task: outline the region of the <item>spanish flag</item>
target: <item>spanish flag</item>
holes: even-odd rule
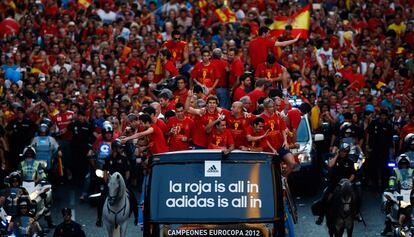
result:
[[[236,22],[236,16],[234,12],[227,6],[225,6],[221,8],[217,8],[215,11],[215,14],[218,19],[220,22],[221,23],[232,23]]]
[[[78,0],[78,3],[80,7],[84,9],[88,9],[91,4],[92,4],[92,0]]]
[[[203,15],[203,16],[207,14],[208,7],[208,3],[207,0],[199,0],[201,1],[197,1],[199,2],[197,3],[199,11],[200,11],[201,15]]]
[[[291,25],[292,27],[292,35],[295,36],[301,33],[300,39],[301,38],[307,39],[309,30],[310,22],[310,16],[311,6],[312,5],[308,4],[290,17],[284,16],[276,16],[273,23],[270,27],[271,31],[271,34],[276,37],[278,37],[284,33],[286,25]]]

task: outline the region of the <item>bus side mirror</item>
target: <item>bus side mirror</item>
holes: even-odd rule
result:
[[[315,134],[314,136],[314,140],[315,142],[319,141],[323,141],[324,139],[324,135],[322,134]]]

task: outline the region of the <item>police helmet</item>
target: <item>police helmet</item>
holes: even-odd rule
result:
[[[406,165],[410,166],[410,159],[407,155],[403,154],[401,154],[397,159],[397,163],[399,166],[405,163]]]
[[[22,158],[34,158],[36,157],[36,153],[35,149],[31,146],[30,145],[26,147],[25,147],[22,154],[20,155],[24,157]]]
[[[113,132],[113,128],[111,123],[109,121],[105,121],[103,124],[102,131],[102,133],[111,133]]]
[[[342,151],[350,152],[350,148],[351,148],[350,144],[344,142],[344,143],[341,144],[339,148],[341,152]]]
[[[17,171],[12,172],[9,176],[9,182],[12,183],[15,181],[17,181],[20,185],[22,181],[22,179],[20,173]]]
[[[30,203],[30,200],[28,196],[26,195],[24,195],[20,197],[18,201],[18,206],[21,207],[28,207]]]
[[[39,125],[39,132],[42,133],[47,133],[49,129],[49,126],[47,124],[43,123]]]
[[[353,132],[352,125],[350,122],[344,122],[340,127],[340,129],[341,133],[345,134],[346,133],[351,133]]]
[[[404,140],[405,144],[409,145],[407,146],[414,145],[414,133],[409,133],[409,134],[405,136]]]
[[[122,142],[120,139],[116,139],[112,142],[111,147],[114,148],[120,148],[124,147],[124,143],[123,145]]]
[[[41,124],[45,124],[49,129],[51,127],[52,123],[51,119],[47,118],[43,118],[41,122]]]

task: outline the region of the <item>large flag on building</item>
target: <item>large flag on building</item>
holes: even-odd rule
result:
[[[88,9],[92,2],[92,0],[78,0],[78,3],[80,7],[84,9]]]
[[[271,31],[271,34],[276,37],[277,37],[283,34],[287,25],[291,25],[292,27],[292,35],[295,36],[301,33],[301,38],[307,38],[308,36],[309,29],[310,23],[310,16],[311,6],[312,5],[308,4],[297,12],[291,16],[275,16],[274,21],[270,27]]]

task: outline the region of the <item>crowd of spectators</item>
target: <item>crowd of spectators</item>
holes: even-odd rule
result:
[[[274,110],[287,114],[291,108],[288,99],[294,97],[311,105],[310,120],[312,131],[319,132],[327,125],[333,128],[350,116],[352,122],[373,138],[379,133],[368,126],[381,114],[388,116],[395,134],[403,136],[414,131],[413,115],[408,116],[414,105],[414,86],[413,82],[414,64],[414,2],[410,0],[330,1],[313,1],[308,36],[292,36],[292,26],[287,26],[285,32],[276,39],[269,30],[275,16],[290,16],[306,5],[305,1],[239,0],[234,1],[222,0],[209,1],[157,0],[114,1],[110,0],[83,1],[65,0],[7,0],[0,3],[0,19],[13,18],[21,26],[16,35],[1,35],[0,65],[1,131],[0,153],[3,161],[13,167],[25,145],[29,144],[38,124],[46,117],[53,121],[52,129],[61,144],[69,144],[73,135],[67,127],[73,120],[80,118],[91,123],[97,137],[106,119],[113,123],[115,137],[122,137],[124,141],[138,139],[137,146],[149,148],[149,153],[192,148],[222,148],[227,152],[234,149],[277,151],[279,146],[292,147],[282,135],[286,124],[289,129],[295,121],[276,120],[270,124],[266,118],[273,116]],[[223,22],[215,9],[232,9],[236,22]],[[258,142],[274,130],[282,131],[275,135],[274,148]],[[364,141],[368,150],[377,149],[378,143]],[[86,9],[79,3],[91,2]],[[144,150],[139,150],[138,155],[149,154]]]

